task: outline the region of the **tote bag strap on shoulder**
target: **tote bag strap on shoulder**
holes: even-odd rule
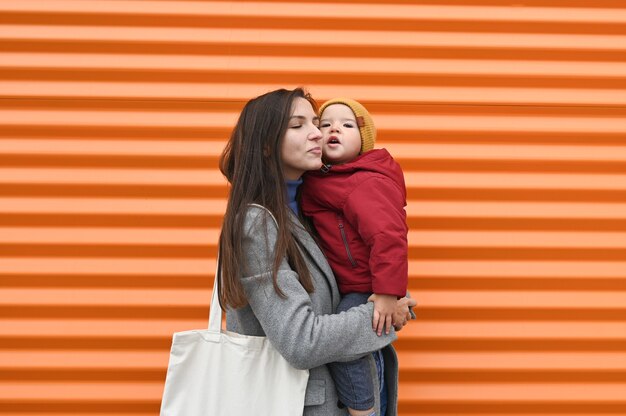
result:
[[[222,314],[222,310],[219,302],[218,295],[218,280],[221,274],[220,271],[220,266],[219,253],[218,251],[217,266],[217,270],[215,275],[214,282],[212,297],[210,304],[210,309],[208,329],[209,333],[214,333],[218,334],[221,332]]]
[[[221,264],[220,260],[221,242],[220,238],[217,259],[217,263],[212,296],[210,304],[210,311],[208,329],[210,333],[218,334],[221,332],[222,314],[222,310],[219,301],[219,279],[221,279]],[[252,203],[248,205],[260,208],[266,211],[278,226],[276,219],[272,213],[265,207],[261,205]]]

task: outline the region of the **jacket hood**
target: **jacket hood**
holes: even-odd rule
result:
[[[404,177],[401,168],[386,149],[374,149],[360,155],[352,161],[341,165],[331,165],[330,168],[334,174],[348,174],[360,171],[366,171],[383,175],[394,181],[401,189],[405,189]],[[316,177],[326,175],[322,172],[315,172]]]

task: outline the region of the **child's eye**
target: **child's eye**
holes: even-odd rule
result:
[[[329,127],[330,125],[330,123],[326,122],[322,123],[319,126],[319,128]]]
[[[348,128],[352,128],[355,126],[351,123],[344,123],[344,127]]]

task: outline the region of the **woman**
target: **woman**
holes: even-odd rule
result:
[[[221,305],[227,308],[227,329],[247,335],[267,336],[273,345],[294,367],[311,370],[306,392],[304,415],[347,415],[346,410],[339,407],[335,387],[325,364],[336,361],[348,361],[381,349],[385,359],[385,381],[388,393],[387,415],[396,415],[397,399],[397,358],[389,345],[396,337],[394,333],[377,336],[371,326],[373,311],[372,303],[353,308],[343,313],[333,315],[340,298],[336,282],[327,261],[309,232],[296,215],[295,190],[304,171],[318,169],[321,165],[320,132],[317,127],[318,120],[313,99],[301,89],[273,91],[249,101],[244,108],[220,160],[220,169],[230,182],[231,186],[221,237],[222,278],[219,289]],[[416,305],[412,299],[399,299],[394,318],[396,329],[400,329],[409,318],[408,307]],[[372,373],[376,380],[377,369],[373,357],[369,354]],[[379,415],[380,401],[376,398],[375,409]]]

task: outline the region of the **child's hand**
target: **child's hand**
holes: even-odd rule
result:
[[[373,328],[379,336],[382,335],[383,329],[385,327],[385,333],[389,335],[392,324],[393,313],[396,311],[397,297],[393,295],[385,295],[377,294],[374,298]]]

